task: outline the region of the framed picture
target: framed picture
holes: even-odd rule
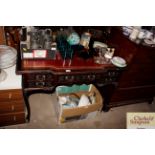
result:
[[[33,57],[36,58],[46,58],[47,56],[47,50],[33,50]]]

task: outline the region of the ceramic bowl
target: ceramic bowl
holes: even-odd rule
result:
[[[115,65],[119,67],[125,67],[127,65],[125,59],[122,58],[118,56],[116,56],[112,58],[111,62]]]

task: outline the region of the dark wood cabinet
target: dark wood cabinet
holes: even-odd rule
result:
[[[4,126],[16,124],[23,123],[25,123],[25,115],[24,102],[23,98],[22,91],[21,89],[12,89],[8,90],[0,90],[0,126]]]
[[[132,103],[140,102],[145,101],[152,101],[154,96],[155,96],[155,48],[146,46],[139,44],[137,44],[131,41],[126,37],[123,34],[120,28],[114,27],[111,32],[111,36],[109,42],[109,44],[114,45],[116,45],[116,51],[115,55],[118,55],[124,57],[128,63],[128,65],[122,74],[121,79],[120,77],[118,86],[114,92],[110,102],[110,107]]]

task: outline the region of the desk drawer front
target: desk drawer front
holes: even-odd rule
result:
[[[39,81],[41,82],[37,81],[27,81],[29,82],[24,82],[25,87],[34,88],[39,88],[48,87],[52,87],[53,85],[53,83],[51,82],[45,82]]]
[[[54,75],[53,75],[49,73],[36,73],[34,74],[25,74],[24,76],[24,80],[29,81],[33,81],[44,82],[49,80],[52,81],[54,80]]]
[[[134,103],[134,100],[139,99],[148,98],[152,98],[154,96],[155,90],[155,85],[153,85],[151,86],[135,87],[130,87],[126,89],[121,89],[121,88],[114,92],[114,93],[111,99],[111,102],[120,102],[124,101],[124,103],[129,100],[133,100]]]
[[[23,103],[19,102],[5,102],[1,104],[0,105],[0,115],[5,113],[18,112],[23,112],[24,111],[24,107]]]
[[[25,123],[25,114],[22,112],[18,113],[10,114],[12,113],[8,114],[4,114],[0,115],[0,126],[14,125],[15,124]]]
[[[4,101],[9,101],[18,100],[22,100],[23,99],[22,90],[1,90],[0,93],[0,103]]]
[[[51,87],[53,82],[55,81],[55,79],[54,75],[50,74],[51,73],[45,74],[37,73],[35,74],[29,74],[23,75],[23,78],[25,87],[40,88],[47,87]]]

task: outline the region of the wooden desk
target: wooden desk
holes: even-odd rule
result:
[[[91,83],[95,85],[99,90],[104,98],[103,110],[108,110],[108,106],[110,99],[112,93],[117,84],[118,79],[121,72],[120,68],[118,68],[111,64],[105,64],[101,65],[99,64],[95,64],[93,59],[92,58],[88,59],[85,60],[77,56],[74,56],[71,64],[70,66],[68,60],[63,67],[63,60],[60,58],[56,58],[56,60],[22,60],[20,54],[18,51],[17,66],[16,73],[22,75],[22,85],[24,97],[27,107],[27,119],[29,122],[30,118],[30,108],[28,98],[31,94],[42,92],[46,93],[50,93],[54,92],[55,88],[60,85],[86,84],[90,84]]]

